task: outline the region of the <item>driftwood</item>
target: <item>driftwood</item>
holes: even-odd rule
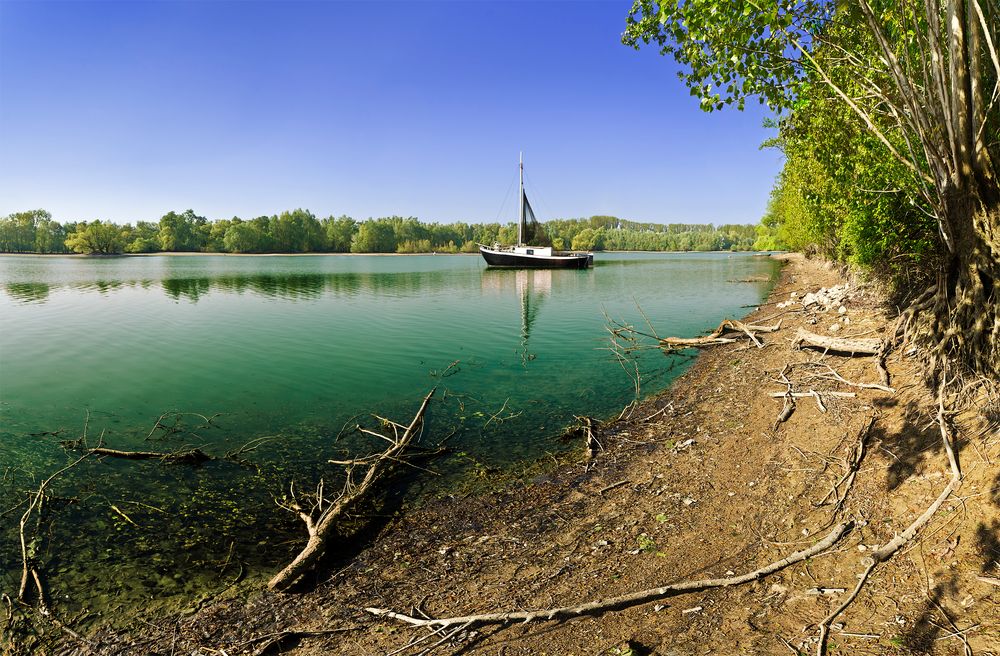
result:
[[[857,393],[851,392],[827,391],[818,392],[814,390],[811,390],[807,392],[773,392],[769,394],[773,398],[781,398],[789,396],[796,398],[804,398],[815,397],[819,395],[840,398],[855,398]]]
[[[810,347],[837,354],[873,356],[882,353],[883,345],[882,340],[875,338],[850,339],[821,336],[799,328],[793,341],[793,347],[800,348]]]
[[[772,333],[780,330],[781,320],[773,326],[766,326],[747,324],[737,320],[726,319],[722,321],[716,329],[708,335],[694,338],[669,337],[659,338],[659,344],[661,348],[670,349],[711,346],[736,342],[736,338],[722,336],[728,333],[745,333],[758,348],[763,348],[763,343],[757,338],[756,333]]]
[[[368,431],[364,431],[390,442],[390,446],[384,451],[369,457],[346,462],[348,469],[348,480],[342,493],[335,501],[328,502],[323,498],[321,481],[314,506],[308,511],[302,508],[295,500],[294,488],[292,488],[292,501],[284,507],[297,513],[306,526],[309,538],[305,548],[285,567],[269,581],[268,587],[273,590],[286,590],[315,565],[325,552],[329,540],[334,533],[338,519],[361,499],[369,493],[378,479],[400,461],[400,457],[420,431],[424,414],[435,391],[436,386],[425,396],[421,405],[408,426],[404,427],[394,422],[389,422],[395,429],[404,428],[402,435],[396,430],[393,438]],[[359,484],[353,485],[351,481],[351,469],[355,466],[367,466],[366,474]]]
[[[417,618],[386,609],[366,608],[367,612],[377,616],[394,619],[416,626],[439,628],[458,626],[502,625],[542,621],[564,620],[587,615],[598,615],[605,612],[625,609],[662,599],[722,587],[726,587],[753,582],[796,563],[821,553],[833,546],[851,527],[851,523],[843,523],[838,525],[824,538],[810,547],[792,554],[784,558],[742,575],[729,578],[690,581],[673,584],[573,606],[561,607],[532,611],[516,611],[445,618]]]

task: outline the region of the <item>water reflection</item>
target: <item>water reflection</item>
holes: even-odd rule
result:
[[[50,286],[45,283],[35,283],[28,282],[24,283],[11,283],[4,285],[4,291],[14,300],[25,303],[42,303],[47,300],[50,292]]]
[[[201,296],[209,292],[212,286],[212,281],[208,278],[172,278],[161,281],[163,291],[169,296],[175,300],[185,299],[192,302],[197,302]]]
[[[250,293],[264,297],[286,300],[316,300],[327,294],[343,297],[363,295],[408,295],[440,291],[454,284],[445,271],[425,272],[360,273],[352,272],[337,273],[237,274],[229,273],[217,276],[198,276],[168,277],[157,280],[96,280],[72,281],[54,284],[35,282],[6,283],[1,289],[15,301],[44,303],[53,289],[65,288],[80,291],[95,291],[104,294],[123,289],[150,289],[158,286],[166,296],[176,301],[196,303],[211,293],[243,294]]]
[[[553,281],[553,271],[542,269],[524,269],[520,270],[498,269],[485,269],[482,274],[481,288],[485,291],[501,294],[515,293],[519,299],[521,312],[520,351],[523,366],[529,362],[537,357],[529,351],[529,342],[533,325],[536,321],[544,299],[551,294]]]

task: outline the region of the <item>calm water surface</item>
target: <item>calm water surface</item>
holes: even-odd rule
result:
[[[724,254],[599,254],[591,271],[487,271],[479,256],[138,257],[134,258],[0,257],[0,462],[8,509],[43,478],[72,460],[59,443],[87,433],[92,446],[100,436],[113,448],[169,451],[192,445],[220,457],[257,438],[267,438],[240,459],[212,461],[199,467],[108,459],[85,461],[52,485],[57,498],[42,558],[56,598],[72,591],[75,603],[106,614],[120,605],[171,603],[226,585],[240,573],[272,574],[301,544],[299,521],[274,505],[292,479],[311,489],[321,476],[335,481],[336,469],[325,460],[379,448],[353,435],[336,439],[346,424],[378,425],[367,412],[407,421],[429,388],[441,384],[428,418],[425,442],[449,436],[454,455],[434,467],[446,475],[430,483],[438,494],[453,481],[565,448],[556,439],[575,414],[608,415],[635,397],[632,383],[608,351],[604,312],[639,324],[638,302],[660,334],[694,336],[764,297],[778,265],[766,258]],[[21,563],[16,528],[20,512],[11,512],[0,523],[0,588],[15,591]],[[686,363],[651,352],[643,358],[643,395],[662,389]],[[407,482],[409,494],[419,494],[427,482],[418,478]]]

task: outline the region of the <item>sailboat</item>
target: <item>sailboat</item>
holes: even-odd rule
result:
[[[555,251],[549,246],[535,246],[530,243],[536,240],[539,226],[527,198],[524,188],[523,154],[519,159],[520,179],[520,196],[517,244],[513,246],[503,246],[498,242],[490,246],[479,244],[479,251],[489,267],[524,268],[555,268],[584,269],[593,265],[593,254],[588,252],[567,252]]]

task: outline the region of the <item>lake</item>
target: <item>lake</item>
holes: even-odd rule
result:
[[[430,387],[440,388],[428,414],[423,444],[449,439],[450,455],[429,465],[441,476],[416,473],[403,480],[410,498],[441,493],[571,447],[558,440],[575,415],[609,416],[635,397],[634,383],[609,351],[605,314],[645,326],[640,307],[660,335],[694,336],[715,327],[722,318],[740,316],[766,295],[779,266],[769,258],[730,253],[684,254],[599,253],[587,271],[489,270],[478,256],[162,256],[107,258],[0,256],[0,466],[6,493],[0,547],[2,589],[16,591],[21,568],[15,505],[44,478],[75,458],[59,444],[87,433],[88,444],[121,449],[168,451],[196,447],[219,458],[250,444],[244,453],[198,465],[88,458],[52,483],[46,538],[39,546],[53,597],[98,614],[136,605],[190,604],[192,599],[242,576],[268,575],[279,569],[304,542],[300,520],[275,505],[294,479],[301,489],[313,489],[322,476],[333,487],[340,472],[326,460],[381,450],[377,442],[349,432],[357,422],[377,430],[372,413],[407,423]],[[640,358],[643,396],[664,388],[690,360],[649,350]]]

